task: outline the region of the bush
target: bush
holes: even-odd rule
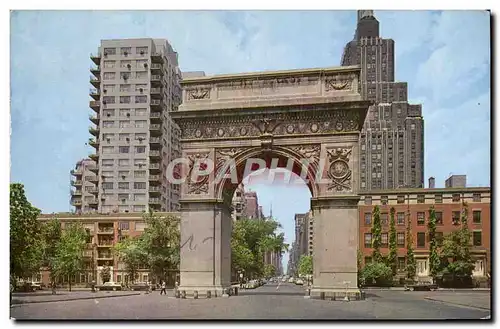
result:
[[[479,277],[474,277],[472,278],[473,282],[473,286],[476,288],[489,288],[489,278],[486,276],[481,276]]]
[[[365,266],[361,272],[361,282],[366,286],[372,286],[385,287],[392,286],[393,282],[393,278],[392,269],[384,263],[379,263],[373,262],[375,263],[370,263]]]

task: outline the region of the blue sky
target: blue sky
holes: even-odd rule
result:
[[[76,161],[91,153],[92,149],[84,144],[89,138],[88,104],[90,53],[96,51],[101,39],[147,37],[168,39],[179,54],[180,67],[182,71],[202,70],[209,74],[331,66],[339,65],[343,46],[353,38],[356,21],[356,11],[257,11],[249,12],[195,11],[190,12],[174,11],[108,11],[18,11],[11,14],[11,181],[25,183],[28,199],[44,212],[69,211],[69,173]],[[438,187],[444,186],[444,181],[450,173],[467,174],[469,186],[490,186],[490,13],[481,11],[375,11],[380,22],[381,36],[396,40],[396,81],[408,81],[410,102],[422,103],[425,123],[425,177],[434,176]],[[267,214],[272,203],[274,216],[282,223],[288,242],[294,239],[294,214],[308,211],[310,193],[306,187],[273,186],[253,183],[249,188],[256,191]]]

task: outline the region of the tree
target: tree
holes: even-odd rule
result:
[[[51,284],[54,284],[56,279],[55,277],[54,268],[55,259],[57,252],[57,246],[61,240],[62,234],[62,228],[60,220],[56,216],[46,222],[42,226],[42,233],[44,249],[43,264],[47,268],[50,273],[50,278]]]
[[[113,248],[120,261],[124,263],[126,272],[133,284],[139,269],[141,265],[147,263],[148,256],[143,242],[144,240],[139,237],[135,237],[131,238],[129,237],[124,240],[116,244]]]
[[[440,262],[440,257],[438,253],[438,248],[436,234],[436,218],[434,206],[429,209],[428,232],[430,241],[429,254],[429,268],[431,277],[435,280],[440,270],[441,260]]]
[[[100,273],[103,283],[109,282],[111,280],[111,276],[110,267],[108,265],[104,265],[101,270],[101,273]]]
[[[25,195],[24,186],[18,183],[12,183],[10,186],[10,274],[13,285],[16,286],[16,280],[19,278],[26,278],[31,277],[34,273],[38,273],[43,260],[43,249],[41,233],[41,225],[37,219],[41,211],[33,206],[27,199]]]
[[[180,263],[180,219],[174,215],[159,216],[153,213],[143,215],[147,226],[144,232],[140,237],[139,242],[139,251],[145,255],[145,261],[151,272],[156,277],[167,281],[167,274],[169,270],[178,270]]]
[[[448,234],[443,241],[442,255],[446,260],[450,260],[444,269],[442,274],[452,276],[453,280],[457,279],[464,280],[470,280],[475,265],[470,252],[471,240],[471,233],[468,227],[468,206],[466,202],[463,202],[462,206],[461,221],[461,225],[459,229]]]
[[[387,259],[387,263],[391,269],[392,271],[392,275],[395,276],[397,272],[397,243],[396,238],[395,215],[395,208],[391,206],[390,213],[390,222],[389,245],[389,249],[390,247],[389,255]]]
[[[275,276],[276,271],[276,267],[272,264],[265,264],[264,269],[264,276],[265,278],[269,278]]]
[[[299,264],[299,270],[298,268],[299,275],[312,275],[313,273],[313,260],[312,256],[307,256],[303,255],[300,257]]]
[[[407,216],[407,231],[406,238],[407,242],[406,265],[407,278],[413,281],[416,275],[416,261],[414,256],[413,247],[413,238],[412,227],[411,214],[409,210],[408,209]]]
[[[84,252],[87,238],[87,234],[81,223],[71,223],[70,225],[66,224],[66,226],[62,233],[60,242],[57,244],[55,254],[53,260],[53,270],[55,276],[64,277],[68,277],[69,287],[69,291],[71,291],[71,286],[74,275],[75,276],[83,270],[84,264]]]
[[[392,285],[393,277],[391,268],[385,264],[381,262],[373,262],[368,264],[363,268],[361,277],[364,284],[369,285],[384,286],[388,286]]]
[[[382,261],[381,252],[380,254],[382,228],[381,227],[380,210],[378,206],[375,206],[373,212],[373,225],[371,230],[372,238],[372,249],[373,247],[372,257],[374,262],[380,262]]]

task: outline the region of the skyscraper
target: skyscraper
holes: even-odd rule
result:
[[[357,24],[354,39],[346,44],[342,55],[341,66],[361,65],[360,87],[362,95],[367,99],[374,101],[374,105],[370,107],[360,137],[360,190],[366,190],[389,189],[401,187],[424,187],[424,128],[421,104],[408,104],[407,82],[395,82],[395,40],[381,38],[379,34],[379,23],[372,10],[359,10],[357,17]]]
[[[97,211],[102,213],[121,212],[142,212],[149,208],[160,211],[178,211],[179,185],[170,184],[166,178],[166,169],[171,160],[180,156],[179,141],[180,130],[170,116],[170,111],[176,111],[181,102],[180,75],[177,54],[166,39],[122,39],[120,40],[102,40],[97,54],[90,55],[92,62],[90,82],[94,88],[90,90],[90,106],[95,112],[89,119],[96,125],[90,127],[89,131],[94,137],[89,140],[89,144],[97,151],[89,156],[97,165],[93,170],[97,175],[97,180],[94,180],[97,205]]]

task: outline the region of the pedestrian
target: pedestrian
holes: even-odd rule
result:
[[[161,286],[161,290],[160,295],[165,294],[165,295],[167,294],[166,291],[166,282],[164,281],[162,281]]]

